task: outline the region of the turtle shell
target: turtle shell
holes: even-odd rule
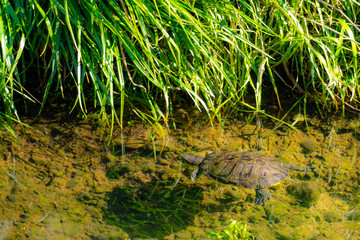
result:
[[[204,174],[218,180],[234,184],[241,187],[258,189],[273,185],[287,177],[290,168],[288,164],[280,162],[275,158],[273,158],[253,152],[224,152],[219,152],[207,154],[203,161],[201,162],[200,167]]]

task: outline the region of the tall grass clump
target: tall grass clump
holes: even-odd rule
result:
[[[298,103],[315,103],[320,112],[341,109],[359,110],[359,71],[357,58],[359,54],[359,29],[356,24],[360,8],[357,1],[326,1],[320,0],[298,1],[269,0],[261,1],[226,1],[142,0],[98,1],[56,0],[0,0],[0,31],[1,47],[0,76],[1,122],[19,118],[17,110],[20,106],[25,110],[34,103],[40,113],[47,107],[48,99],[66,99],[66,103],[78,108],[85,114],[94,107],[112,123],[116,122],[123,126],[123,117],[129,109],[149,122],[167,121],[174,110],[174,103],[183,103],[190,99],[194,105],[208,114],[209,119],[221,121],[228,113],[245,110],[267,114],[262,106],[264,87],[270,86],[281,109],[280,85],[295,91],[294,98],[301,99]],[[247,94],[254,94],[255,103],[245,102]],[[278,73],[280,67],[286,74]]]

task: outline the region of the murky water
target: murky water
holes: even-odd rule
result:
[[[114,132],[114,139],[109,138],[110,130],[95,119],[83,121],[62,123],[54,121],[40,120],[31,124],[33,129],[17,126],[18,141],[13,140],[5,131],[1,134],[0,177],[0,239],[146,239],[150,238],[165,239],[207,239],[207,231],[221,231],[233,220],[238,220],[249,226],[250,232],[258,239],[360,239],[359,185],[360,177],[359,155],[360,120],[345,120],[340,118],[324,121],[309,118],[308,124],[300,120],[296,125],[297,131],[284,126],[275,127],[277,123],[267,120],[261,128],[241,120],[228,120],[223,127],[206,125],[198,113],[189,114],[185,111],[174,129],[146,127],[135,122],[126,127],[122,134],[118,128]],[[185,153],[204,155],[209,151],[257,151],[285,162],[300,166],[313,166],[313,172],[291,171],[288,178],[270,189],[273,198],[264,206],[254,206],[255,191],[218,182],[203,175],[195,182],[190,181],[191,172],[197,167],[184,162],[180,156]],[[125,154],[121,144],[125,143]]]

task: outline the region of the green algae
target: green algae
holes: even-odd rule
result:
[[[287,187],[287,190],[296,197],[299,202],[303,205],[307,207],[313,206],[314,205],[319,201],[321,194],[319,188],[316,184],[312,182],[302,181],[303,182],[289,184]]]

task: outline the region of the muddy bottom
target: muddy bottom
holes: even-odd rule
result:
[[[168,129],[159,125],[155,129],[133,122],[122,131],[116,127],[110,139],[110,128],[93,118],[82,121],[61,123],[56,121],[40,120],[28,127],[16,126],[17,141],[6,132],[1,132],[0,150],[0,239],[209,239],[207,232],[220,232],[234,220],[244,223],[256,239],[359,239],[360,233],[359,184],[360,178],[359,153],[359,120],[332,119],[331,124],[310,118],[308,122],[299,121],[295,126],[297,131],[270,121],[260,128],[239,120],[228,120],[223,127],[206,125],[198,115],[190,116],[185,115],[183,121],[177,122],[176,129]],[[289,176],[277,185],[268,188],[272,197],[266,205],[255,206],[255,189],[243,188],[217,181],[203,174],[194,183],[190,178],[192,173],[197,167],[184,161],[180,156],[186,153],[204,156],[210,151],[256,151],[284,162],[303,167],[311,167],[311,171],[290,171]]]

